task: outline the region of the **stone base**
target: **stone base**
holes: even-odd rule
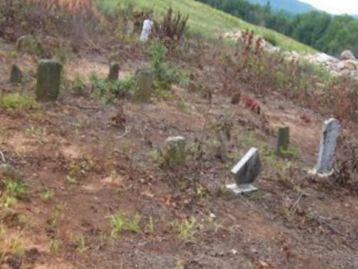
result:
[[[235,184],[230,184],[226,185],[226,188],[232,192],[236,195],[248,193],[256,191],[258,191],[258,188],[251,184],[246,184],[238,185],[234,183]]]
[[[317,176],[321,178],[325,178],[329,177],[333,175],[334,171],[333,168],[330,172],[324,173],[322,173],[318,172],[316,168],[313,169],[308,171],[309,174],[315,176]]]

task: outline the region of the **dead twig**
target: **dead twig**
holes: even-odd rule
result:
[[[1,151],[0,150],[0,155],[1,159],[0,159],[2,163],[6,163],[6,161],[4,153]]]

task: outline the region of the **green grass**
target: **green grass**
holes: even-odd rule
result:
[[[233,16],[218,10],[212,8],[204,4],[191,0],[108,0],[96,0],[99,6],[105,13],[109,14],[119,8],[123,8],[132,3],[136,9],[154,9],[156,18],[161,17],[168,8],[172,7],[175,11],[179,11],[190,16],[189,19],[189,32],[193,34],[199,34],[211,39],[213,39],[217,37],[219,33],[223,33],[239,29],[246,29],[253,30],[258,35],[264,37],[266,36],[274,39],[278,46],[287,50],[294,50],[300,52],[313,52],[313,49],[290,38],[276,32],[263,27],[253,25]]]

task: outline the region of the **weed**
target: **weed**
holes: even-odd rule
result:
[[[21,95],[17,93],[13,93],[15,94],[0,95],[0,107],[7,109],[21,110],[36,109],[40,107],[33,97]]]
[[[87,245],[85,236],[81,235],[75,235],[72,240],[76,247],[76,249],[79,253],[83,253],[88,250],[88,246]]]
[[[72,90],[73,94],[78,95],[83,95],[83,94],[85,90],[86,86],[84,82],[78,73],[75,77],[73,84]]]
[[[110,225],[112,226],[111,237],[116,238],[121,234],[125,227],[125,218],[122,213],[117,213],[115,214],[110,216]]]
[[[154,234],[155,230],[155,223],[153,218],[152,215],[149,219],[149,221],[147,225],[146,226],[146,231],[151,234]]]
[[[134,233],[139,233],[141,230],[140,223],[141,219],[140,215],[136,214],[133,216],[129,216],[124,214],[120,212],[118,212],[115,214],[110,216],[110,224],[112,228],[111,235],[112,238],[116,238],[124,231],[128,231]]]
[[[129,76],[121,80],[112,80],[104,79],[100,78],[93,74],[90,78],[94,92],[94,95],[98,98],[107,103],[111,103],[114,99],[126,97],[130,90],[132,90],[135,86],[135,80],[133,76]]]
[[[190,106],[186,103],[184,99],[181,99],[177,101],[177,106],[179,110],[185,113],[189,114],[190,112]]]
[[[193,216],[192,218],[183,220],[183,221],[177,221],[172,222],[172,227],[178,234],[179,239],[184,240],[185,240],[192,237],[193,236],[195,231],[194,231],[197,227],[197,222],[195,218]]]
[[[62,241],[61,241],[57,239],[54,239],[50,241],[49,245],[49,249],[51,253],[55,254],[59,252],[62,247],[63,244]]]
[[[5,180],[5,190],[6,194],[14,197],[20,199],[22,198],[26,191],[26,187],[23,182],[19,181],[20,180],[15,181],[10,179],[6,179],[8,180]]]
[[[44,202],[48,202],[49,201],[54,197],[55,193],[53,190],[46,190],[42,193],[41,197]]]

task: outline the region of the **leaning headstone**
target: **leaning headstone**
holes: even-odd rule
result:
[[[115,62],[110,64],[110,68],[109,72],[108,79],[109,80],[113,81],[118,80],[119,76],[119,71],[120,67],[118,63]]]
[[[231,172],[234,176],[235,182],[237,183],[227,185],[227,188],[235,194],[239,194],[246,193],[259,190],[252,184],[258,176],[262,170],[262,167],[259,155],[258,149],[254,148],[251,148],[239,162],[239,163],[232,168]]]
[[[62,68],[62,64],[56,61],[52,60],[41,60],[38,67],[37,74],[37,81],[36,94],[37,100],[42,101],[55,101],[59,95],[60,89],[61,76]]]
[[[145,42],[147,41],[151,33],[153,25],[154,25],[154,22],[152,20],[148,19],[144,20],[143,24],[142,33],[141,31],[140,41]]]
[[[14,84],[20,84],[22,81],[23,76],[22,72],[18,66],[14,64],[15,65],[12,65],[10,77],[10,82]]]
[[[164,164],[170,166],[175,166],[182,165],[185,163],[186,157],[186,142],[185,138],[181,136],[176,136],[178,137],[170,137],[166,139],[165,144],[165,145],[162,152],[164,161]]]
[[[135,77],[136,85],[134,93],[134,99],[137,101],[144,102],[149,101],[153,93],[154,87],[154,82],[155,76],[153,72],[149,69],[141,69],[136,71]]]
[[[336,119],[332,118],[324,122],[321,140],[320,145],[318,160],[317,164],[313,172],[322,176],[327,176],[333,173],[333,164],[337,139],[341,129],[340,122]]]
[[[289,145],[289,128],[290,127],[286,126],[278,129],[277,144],[277,146],[276,151],[277,155],[281,155],[285,152],[287,152]]]

